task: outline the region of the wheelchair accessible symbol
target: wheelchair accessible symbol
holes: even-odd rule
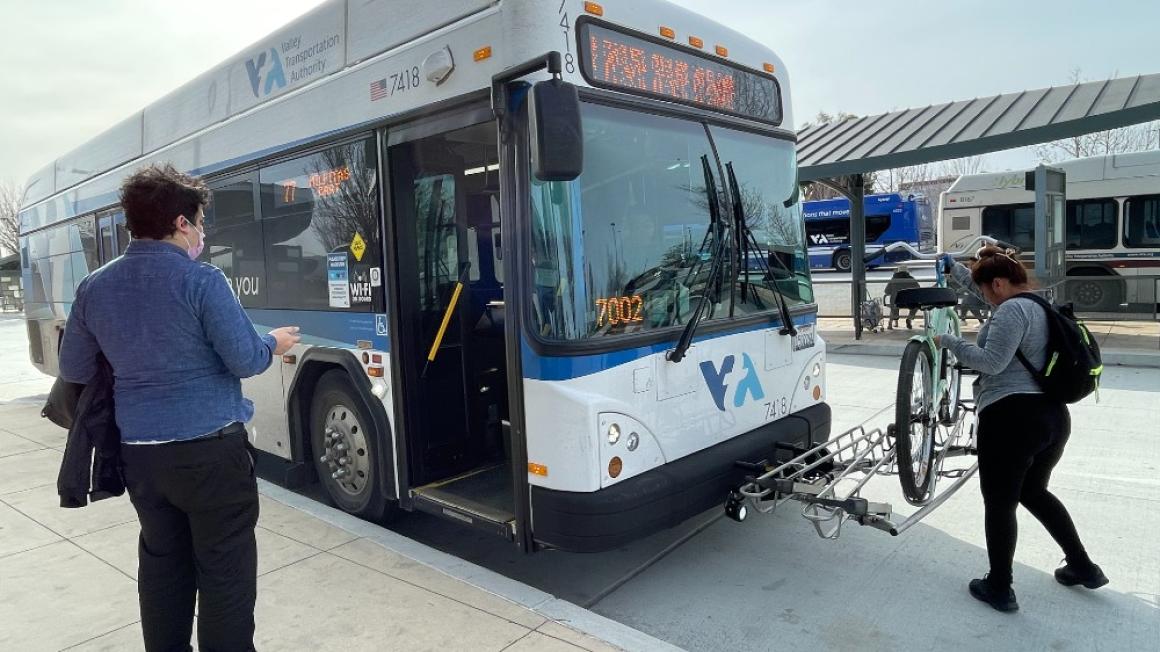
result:
[[[375,323],[376,335],[381,336],[385,336],[388,334],[387,315],[385,314],[375,314]]]

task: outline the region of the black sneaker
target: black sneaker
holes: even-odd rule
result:
[[[1004,590],[995,589],[985,577],[971,580],[969,584],[969,589],[972,596],[979,600],[987,603],[996,610],[1003,612],[1013,612],[1019,609],[1015,593],[1009,587]]]
[[[1087,566],[1069,563],[1055,570],[1054,575],[1056,580],[1062,585],[1069,586],[1082,585],[1089,589],[1095,589],[1108,584],[1109,580],[1098,565],[1092,563]]]

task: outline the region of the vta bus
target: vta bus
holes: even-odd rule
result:
[[[1145,304],[1149,313],[1156,302],[1155,282],[1142,283],[1128,282],[1134,277],[1160,277],[1160,150],[1136,153],[1078,159],[1055,164],[1066,172],[1066,210],[1065,227],[1067,276],[1080,277],[1067,283],[1066,297],[1080,311],[1117,312],[1124,305]],[[954,249],[981,234],[1019,245],[1029,266],[1034,255],[1035,230],[1034,191],[1025,190],[1027,170],[962,176],[940,197],[939,242],[940,250]]]
[[[771,50],[707,19],[660,0],[607,1],[465,0],[431,3],[330,1],[55,161],[31,179],[19,222],[31,357],[41,371],[55,375],[60,337],[77,284],[88,272],[118,255],[128,241],[116,200],[120,180],[143,164],[165,160],[206,179],[212,191],[203,261],[221,269],[259,330],[282,324],[300,325],[303,342],[242,386],[257,408],[249,429],[263,476],[293,486],[319,481],[335,506],[373,521],[413,509],[500,535],[529,551],[544,547],[581,551],[609,549],[720,505],[746,472],[735,463],[773,459],[775,444],[823,442],[830,430],[824,368],[796,181],[795,139],[785,65]]]
[[[909,195],[905,197],[897,193],[868,195],[864,199],[864,212],[866,228],[866,242],[869,253],[873,253],[883,246],[896,242],[906,242],[922,252],[933,252],[935,243],[935,226],[932,208],[928,199],[921,195]],[[840,272],[849,272],[851,267],[850,238],[850,208],[848,198],[836,198],[803,202],[803,212],[807,237],[810,267],[814,269],[834,269]],[[885,254],[885,262],[895,262],[911,258],[904,252]],[[880,257],[875,264],[884,262]]]

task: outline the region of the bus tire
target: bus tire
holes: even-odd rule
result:
[[[1067,280],[1067,293],[1068,301],[1073,302],[1076,312],[1116,312],[1120,310],[1120,306],[1124,299],[1123,283],[1118,279],[1109,276],[1107,280],[1088,278]]]
[[[377,454],[372,447],[382,445],[375,435],[369,408],[343,370],[331,370],[322,375],[315,386],[311,403],[310,420],[311,449],[319,479],[331,503],[342,510],[370,521],[385,522],[395,514],[397,508],[394,502],[383,495],[379,480],[380,469]]]
[[[838,250],[834,254],[832,263],[835,270],[839,272],[848,272],[851,270],[852,262],[850,250]]]

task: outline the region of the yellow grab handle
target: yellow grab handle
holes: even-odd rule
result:
[[[457,282],[448,306],[437,334],[427,357],[428,362],[434,361],[439,347],[444,336],[454,310],[457,304],[463,286],[463,282]]]

